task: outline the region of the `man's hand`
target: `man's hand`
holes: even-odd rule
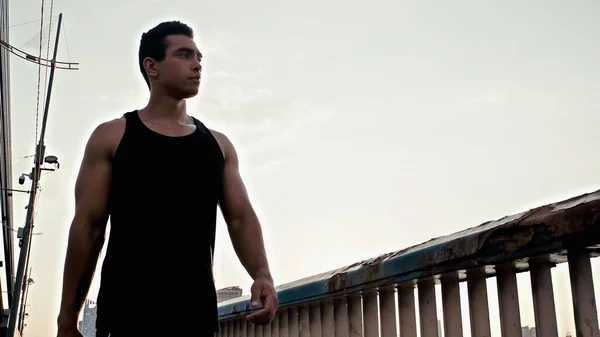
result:
[[[266,325],[272,322],[277,311],[278,305],[278,299],[274,287],[273,282],[267,279],[261,278],[256,279],[251,288],[251,307],[255,309],[258,305],[259,299],[262,304],[263,308],[247,316],[246,319],[258,325]]]

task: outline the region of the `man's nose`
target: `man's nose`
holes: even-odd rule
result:
[[[201,66],[200,62],[196,61],[196,63],[194,65],[194,71],[199,72],[201,72],[202,68],[202,64]]]

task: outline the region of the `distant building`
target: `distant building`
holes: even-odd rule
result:
[[[522,337],[536,337],[536,331],[535,327],[531,327],[525,326],[523,327],[522,328]]]
[[[218,290],[217,291],[217,303],[229,300],[235,298],[241,297],[243,292],[241,288],[237,286],[232,286],[234,287],[229,287]]]
[[[96,326],[97,308],[94,302],[90,300],[86,300],[85,305],[83,311],[83,317],[79,324],[79,331],[82,333],[83,337],[96,337]]]

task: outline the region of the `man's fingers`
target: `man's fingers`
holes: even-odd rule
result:
[[[272,296],[265,296],[265,297],[263,300],[263,306],[270,309],[270,311],[275,311],[276,307],[276,297]]]
[[[247,316],[247,319],[253,321],[258,319],[265,318],[269,316],[270,308],[266,307],[263,308]]]
[[[254,286],[251,290],[251,307],[255,308],[258,306],[262,291],[262,289],[261,288],[257,289]]]
[[[251,295],[250,304],[253,309],[258,307],[259,303],[262,303],[262,308],[246,316],[246,319],[256,324],[262,325],[270,323],[277,309],[277,303],[278,301],[277,296],[274,292],[270,291],[271,289],[263,284],[255,283],[251,289]]]
[[[267,316],[268,314],[269,308],[266,308],[266,307],[259,310],[248,315],[248,319],[254,319],[258,317]]]

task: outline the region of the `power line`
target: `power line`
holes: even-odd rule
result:
[[[52,29],[52,20],[50,20],[49,26],[49,30],[47,43],[46,58],[47,59],[49,58],[50,50],[51,33]],[[45,70],[45,75],[44,86],[47,87],[48,83],[48,67],[46,67]],[[52,17],[53,11],[54,0],[51,0],[50,7],[50,17]],[[44,92],[44,99],[45,101],[46,97],[47,92],[45,90]],[[37,120],[37,116],[36,114],[36,118]],[[38,94],[39,96],[39,91]],[[36,141],[37,143],[37,138]]]
[[[41,20],[34,20],[26,22],[15,24],[8,27],[11,28],[22,26],[29,24],[36,23],[40,21]],[[56,18],[54,17],[49,16],[51,17],[42,18],[42,20],[48,19],[52,19]]]
[[[7,42],[0,40],[0,47],[4,48],[14,55],[20,58],[33,63],[48,67],[54,67],[58,69],[71,70],[78,70],[78,63],[74,62],[68,62],[54,61],[43,58],[30,54],[11,45]]]
[[[38,143],[39,123],[39,114],[40,98],[41,76],[41,64],[38,64],[37,92],[36,109],[35,137],[34,144]],[[45,0],[42,0],[41,5],[41,16],[39,38],[39,58],[43,57],[42,56],[43,38],[44,19],[44,8]]]

